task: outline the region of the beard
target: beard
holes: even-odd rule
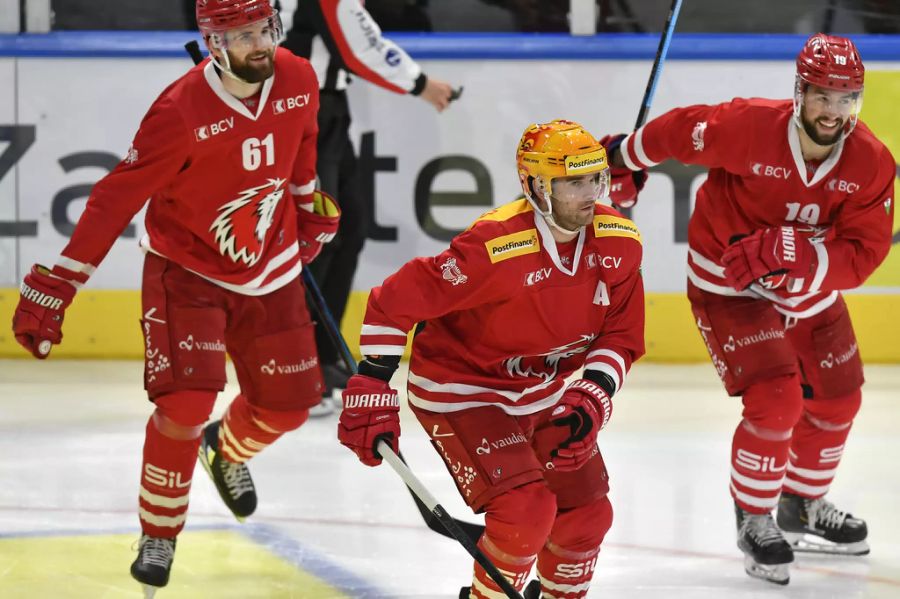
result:
[[[830,146],[836,144],[840,139],[842,135],[848,119],[844,119],[834,133],[829,135],[824,135],[819,133],[816,127],[816,123],[825,119],[820,118],[815,121],[811,121],[806,117],[805,110],[801,109],[801,113],[800,120],[804,130],[808,137],[816,144],[822,146]]]
[[[230,61],[231,71],[239,78],[249,83],[261,83],[273,75],[274,71],[274,49],[260,53],[247,55],[244,61],[238,61],[230,52],[228,56]],[[265,55],[266,60],[264,64],[259,66],[250,63],[250,57],[260,58]]]

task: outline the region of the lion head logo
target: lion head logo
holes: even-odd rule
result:
[[[284,194],[285,179],[269,179],[265,184],[242,191],[237,198],[226,203],[219,207],[217,216],[209,230],[215,234],[215,241],[221,254],[236,262],[242,262],[249,267],[257,263],[262,256],[267,233],[273,222],[276,210]]]
[[[567,359],[587,351],[596,336],[595,334],[582,334],[579,339],[559,347],[556,347],[545,353],[527,356],[519,356],[507,359],[504,364],[510,377],[537,377],[548,381],[553,379],[561,372],[560,363]]]

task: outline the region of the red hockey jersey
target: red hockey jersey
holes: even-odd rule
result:
[[[669,158],[710,167],[708,179],[698,190],[696,206],[690,221],[688,235],[689,252],[688,277],[693,284],[706,291],[723,295],[753,295],[768,298],[781,313],[800,318],[819,313],[834,302],[840,290],[859,287],[883,260],[890,250],[892,233],[895,163],[889,151],[861,121],[850,135],[835,147],[828,159],[816,167],[807,165],[802,157],[797,126],[792,119],[792,102],[761,99],[737,99],[716,106],[699,105],[676,109],[658,117],[628,136],[621,146],[623,159],[631,170],[647,168]],[[734,236],[748,234],[759,228],[792,225],[806,231],[815,249],[815,272],[809,280],[771,277],[745,291],[735,291],[725,284],[720,257]]]
[[[146,221],[147,234],[140,245],[232,291],[255,296],[274,291],[297,277],[301,269],[297,236],[297,210],[291,196],[313,193],[315,178],[318,94],[317,79],[308,61],[280,48],[276,50],[274,75],[264,82],[258,100],[248,106],[227,92],[209,59],[196,66],[162,92],[144,118],[125,159],[95,186],[71,239],[63,251],[56,271],[84,284],[126,226],[149,199]]]
[[[557,403],[564,390],[564,379],[582,366],[607,373],[619,389],[632,363],[644,353],[644,299],[640,269],[642,250],[640,234],[633,223],[608,207],[597,204],[593,226],[585,227],[575,241],[557,245],[545,221],[524,198],[487,213],[452,241],[450,248],[434,258],[417,258],[404,265],[370,295],[359,342],[364,355],[402,355],[408,331],[421,322],[414,340],[408,383],[408,400],[418,407],[438,413],[495,404],[513,416],[536,412]]]

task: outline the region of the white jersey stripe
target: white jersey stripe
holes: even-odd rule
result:
[[[396,328],[385,326],[363,324],[361,328],[361,335],[397,335],[405,338],[407,336],[407,332],[401,330]]]
[[[487,401],[443,401],[437,402],[423,399],[410,390],[408,392],[408,399],[409,403],[421,409],[439,413],[448,413],[473,408],[493,406],[499,408],[509,415],[518,416],[532,414],[555,405],[560,399],[565,391],[564,386],[551,395],[539,400],[520,406],[510,406],[502,403]]]

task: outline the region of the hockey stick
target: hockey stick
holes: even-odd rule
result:
[[[634,131],[638,130],[646,121],[656,88],[668,50],[683,0],[672,0],[662,35],[658,47],[636,121]],[[637,195],[627,208],[620,208],[626,217],[631,217],[631,209],[638,199]],[[640,171],[633,171],[632,178],[637,188],[641,177]]]
[[[662,64],[664,63],[682,4],[682,0],[672,0],[672,4],[669,11],[648,81],[642,101],[638,116],[635,123],[634,130],[638,129],[645,123],[651,105],[662,68]]]
[[[446,528],[481,566],[510,599],[522,599],[521,595],[499,571],[490,560],[477,546],[475,541],[463,530],[457,525],[457,521],[449,515],[400,458],[384,440],[379,440],[376,447],[377,452],[394,470],[401,478],[408,488]]]
[[[191,40],[184,45],[185,50],[191,58],[194,64],[196,65],[203,61],[203,57],[199,47],[199,43],[195,40]]]
[[[302,277],[307,289],[310,293],[312,300],[313,307],[322,319],[326,330],[335,348],[340,354],[342,360],[350,372],[354,374],[357,372],[357,364],[349,348],[340,331],[340,328],[330,311],[320,289],[311,272],[308,268],[303,268],[302,273]]]
[[[302,276],[305,284],[310,293],[313,308],[323,321],[327,332],[334,345],[352,373],[357,373],[357,365],[342,334],[326,303],[319,287],[312,274],[308,269],[303,269]],[[456,538],[446,526],[434,514],[432,508],[428,507],[413,490],[409,488],[410,493],[420,513],[429,529],[449,538]],[[463,531],[468,538],[474,542],[480,538],[484,530],[482,525],[455,519],[452,519],[454,527]],[[397,457],[406,463],[401,452]]]

